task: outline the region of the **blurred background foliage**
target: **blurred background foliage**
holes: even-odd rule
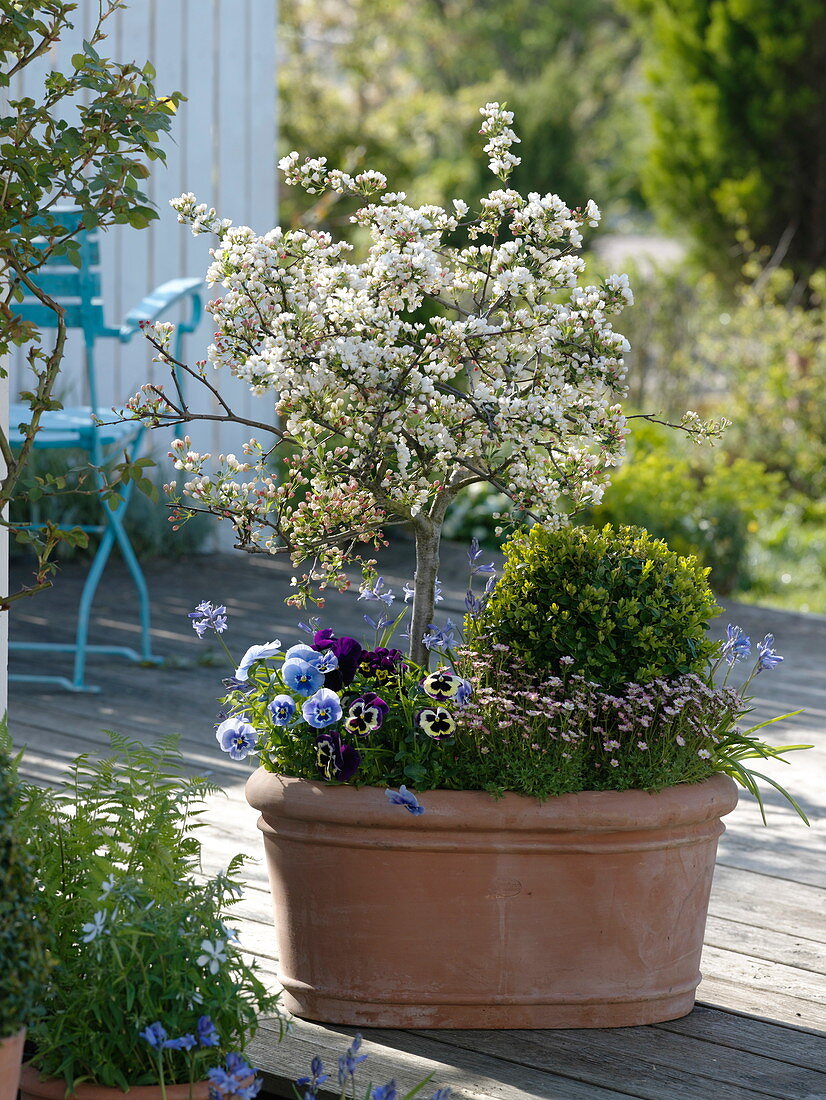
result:
[[[439,0],[282,0],[282,150],[322,155],[341,168],[375,167],[416,202],[479,197],[491,182],[477,140],[479,105],[503,99],[516,112],[522,162],[513,180],[519,190],[553,191],[575,206],[593,196],[604,212],[603,226],[588,243],[591,273],[628,270],[637,299],[619,324],[633,347],[629,359],[630,409],[676,420],[687,407],[733,421],[720,445],[701,449],[675,432],[632,419],[628,458],[601,503],[578,521],[642,525],[708,566],[718,594],[826,613],[826,11],[822,0]],[[475,535],[493,545],[507,502],[478,487],[461,500],[445,531],[457,539]],[[308,214],[292,188],[282,194],[281,223],[317,222],[348,233],[347,208],[315,206]]]
[[[637,301],[618,325],[632,343],[629,361],[630,410],[674,420],[687,408],[733,421],[720,445],[699,449],[676,433],[633,419],[628,458],[602,503],[580,522],[643,524],[678,550],[701,557],[719,594],[826,613],[826,7],[821,0],[423,0],[281,0],[280,99],[281,149],[326,158],[345,171],[377,167],[416,203],[480,197],[491,183],[478,138],[480,104],[504,100],[515,111],[522,161],[513,182],[521,191],[556,192],[574,207],[593,197],[603,210],[603,225],[586,244],[592,278],[612,270],[629,272]],[[478,487],[461,500],[445,531],[458,539],[474,535],[493,545],[505,502]],[[280,223],[326,225],[339,234],[351,232],[347,202],[323,200],[307,211],[298,189],[282,189]],[[164,518],[147,504],[138,525],[145,551],[169,552]]]

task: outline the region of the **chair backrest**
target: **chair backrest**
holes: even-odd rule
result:
[[[97,404],[93,351],[95,341],[100,337],[119,337],[119,330],[106,326],[102,301],[98,236],[96,231],[80,228],[80,214],[76,209],[65,208],[52,211],[53,219],[67,231],[78,230],[73,236],[78,245],[81,263],[79,269],[70,263],[66,255],[47,257],[42,267],[33,274],[32,281],[50,297],[64,308],[65,327],[82,331],[86,351],[85,362],[90,404],[96,410]],[[54,311],[42,303],[24,288],[25,298],[13,307],[23,318],[43,329],[57,327],[57,317]],[[44,251],[48,243],[44,237],[33,242]]]

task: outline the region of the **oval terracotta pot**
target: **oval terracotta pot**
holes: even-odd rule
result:
[[[0,1100],[16,1100],[26,1032],[24,1027],[14,1035],[0,1038]]]
[[[79,1084],[75,1092],[69,1094],[72,1100],[162,1100],[161,1085],[138,1086],[131,1088],[126,1094],[120,1089],[92,1084]],[[22,1067],[20,1100],[64,1100],[67,1086],[65,1080],[53,1078],[41,1078],[40,1073],[29,1064]],[[166,1100],[209,1100],[209,1082],[199,1082],[192,1085],[186,1084],[166,1085]]]
[[[737,805],[737,785],[725,775],[651,794],[642,791],[572,793],[540,802],[512,793],[498,800],[484,792],[429,791],[420,797],[427,811],[418,817],[388,802],[383,789],[336,786],[278,776],[259,767],[246,784],[247,800],[258,810],[272,889],[285,1008],[303,1018],[357,1026],[475,1028],[569,1028],[631,1026],[679,1018],[693,1007],[718,838],[725,829],[720,819]]]

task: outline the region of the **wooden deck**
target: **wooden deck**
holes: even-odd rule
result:
[[[755,805],[744,795],[721,842],[696,1011],[683,1020],[649,1027],[598,1031],[389,1031],[364,1029],[369,1070],[363,1082],[381,1083],[392,1077],[405,1089],[432,1072],[432,1087],[451,1085],[458,1097],[507,1100],[530,1096],[558,1100],[614,1100],[633,1096],[651,1100],[826,1099],[826,831],[826,618],[731,606],[718,622],[737,621],[755,638],[772,631],[786,660],[778,670],[759,677],[758,717],[805,707],[806,713],[775,728],[778,741],[815,743],[816,748],[771,771],[798,795],[813,824],[808,830],[778,798],[768,794],[769,828],[762,827]],[[10,724],[17,745],[27,745],[24,774],[41,783],[55,779],[75,754],[105,747],[105,728],[146,739],[176,731],[194,770],[209,771],[228,793],[210,807],[204,838],[207,869],[218,868],[237,850],[250,854],[249,886],[239,911],[242,940],[276,983],[269,895],[254,814],[242,798],[247,766],[234,764],[218,753],[213,734],[216,697],[225,666],[218,646],[197,640],[185,615],[202,598],[228,605],[232,629],[225,635],[233,653],[274,637],[296,641],[295,614],[283,604],[290,572],[288,564],[237,554],[149,565],[157,652],[168,659],[161,669],[141,668],[110,657],[92,660],[89,676],[104,688],[100,695],[77,695],[11,683]],[[264,1023],[253,1052],[273,1096],[292,1096],[291,1081],[306,1071],[315,1052],[333,1066],[353,1030],[296,1021],[284,1042]],[[53,591],[15,607],[10,626],[14,640],[70,640],[83,572],[67,566]],[[126,576],[116,563],[108,572],[95,607],[93,641],[127,645],[135,638],[135,602]],[[355,631],[363,607],[350,596],[332,596],[324,613],[326,625]],[[450,610],[459,610],[464,588],[462,551],[445,554],[443,572]],[[408,578],[409,547],[392,547],[383,565],[387,578],[398,582]],[[30,672],[38,658],[15,653],[10,671]],[[50,665],[68,669],[68,663],[56,658]]]

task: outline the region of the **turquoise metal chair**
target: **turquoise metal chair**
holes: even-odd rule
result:
[[[99,408],[95,353],[100,339],[115,339],[125,344],[140,332],[141,323],[156,320],[173,307],[188,302],[188,318],[178,326],[173,355],[182,360],[182,339],[197,328],[202,312],[201,291],[203,284],[199,278],[177,278],[160,285],[131,310],[119,327],[109,327],[105,322],[100,283],[99,247],[96,232],[81,230],[77,236],[82,264],[78,270],[63,257],[48,259],[34,279],[44,292],[64,306],[66,327],[82,330],[85,352],[85,369],[89,404],[43,413],[33,449],[79,449],[87,452],[100,490],[106,482],[100,470],[112,454],[126,452],[132,460],[138,455],[145,429],[137,422],[111,423],[112,411]],[[74,643],[33,643],[15,640],[8,643],[11,651],[30,651],[37,654],[74,653],[73,678],[39,673],[9,675],[11,680],[35,683],[50,683],[75,692],[101,690],[85,681],[86,661],[88,654],[105,654],[121,656],[137,662],[159,663],[151,649],[149,597],[144,575],[123,525],[133,488],[131,481],[123,488],[119,505],[111,507],[101,499],[101,523],[82,526],[82,530],[102,535],[81,594]],[[117,542],[139,596],[140,648],[88,644],[88,635],[92,602],[111,552]],[[40,328],[56,327],[55,313],[30,295],[14,309]],[[18,425],[30,421],[30,407],[17,404],[10,407],[10,446],[21,446],[23,439]],[[68,231],[80,224],[77,212],[62,209],[55,216]],[[35,522],[25,525],[31,529],[44,526]]]

